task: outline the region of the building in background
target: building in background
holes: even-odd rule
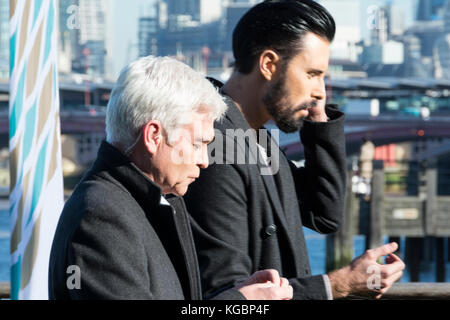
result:
[[[58,58],[58,67],[60,73],[68,73],[72,72],[72,61],[74,60],[75,48],[77,48],[78,42],[78,33],[74,31],[78,26],[78,1],[72,0],[57,0],[58,20],[58,43],[59,47]]]
[[[365,47],[363,53],[362,58],[363,64],[384,64],[386,65],[403,64],[404,60],[404,48],[403,43],[395,41],[387,41],[382,43],[375,43]]]
[[[422,59],[421,52],[421,43],[420,39],[416,36],[412,34],[409,34],[402,37],[404,46],[404,52],[405,62],[403,66],[402,77],[419,78],[423,79],[432,77],[433,73],[433,66],[430,60],[426,58]]]
[[[444,32],[444,20],[432,20],[428,21],[419,21],[415,22],[412,26],[405,31],[405,35],[413,35],[420,39],[421,45],[421,56],[424,58],[431,58],[433,55],[433,48],[438,38],[441,37]]]
[[[366,22],[369,24],[370,34],[370,44],[383,44],[389,40],[389,29],[390,21],[389,8],[386,4],[385,6],[373,7],[369,10],[370,20]]]
[[[388,27],[389,31],[390,39],[394,39],[394,40],[403,35],[405,28],[405,20],[403,8],[397,5],[390,3],[387,5],[388,7],[389,22]]]
[[[389,2],[382,6],[372,6],[368,8],[368,23],[370,37],[368,41],[364,43],[363,49],[360,58],[360,62],[363,68],[367,73],[369,77],[387,76],[394,77],[401,77],[404,69],[405,55],[404,44],[401,37],[404,27],[399,8]]]
[[[59,35],[58,39],[59,43],[59,64],[60,72],[65,73],[71,73],[88,74],[93,76],[102,77],[109,75],[112,51],[110,39],[113,35],[110,29],[111,9],[111,0],[58,0]]]
[[[0,0],[0,79],[5,79],[9,77],[9,0]]]
[[[107,72],[106,67],[109,45],[108,41],[109,37],[108,32],[107,18],[109,16],[109,1],[101,0],[78,0],[80,29],[78,31],[78,44],[76,48],[75,59],[73,62],[73,69],[80,73],[85,73],[100,76],[104,76]]]
[[[443,18],[444,14],[444,7],[447,1],[449,0],[419,0],[418,8],[417,13],[417,21],[425,21],[440,20]]]
[[[241,18],[250,8],[261,1],[244,0],[238,1],[240,0],[224,0],[224,11],[223,24],[225,28],[224,47],[226,51],[232,51],[232,36],[234,29]]]
[[[158,39],[159,25],[159,21],[157,16],[150,16],[146,17],[139,17],[138,36],[138,51],[139,57],[144,57],[150,55],[158,56]]]
[[[433,55],[433,49],[437,40],[444,34],[444,16],[445,4],[449,1],[441,0],[420,0],[418,5],[416,22],[409,28],[405,31],[405,35],[413,35],[419,39],[421,43],[421,57],[430,60]]]
[[[364,78],[368,75],[361,69],[358,59],[362,49],[361,44],[361,40],[362,36],[361,27],[362,20],[360,15],[355,15],[355,12],[360,12],[361,9],[359,0],[320,0],[319,3],[325,7],[332,15],[335,21],[338,26],[335,37],[330,49],[330,54],[331,61],[328,73],[332,79],[360,78]],[[342,10],[343,6],[347,9]]]
[[[221,0],[191,0],[187,1],[159,0],[154,3],[155,9],[153,14],[140,17],[139,22],[138,40],[139,56],[155,55],[174,56],[188,64],[195,69],[209,74],[216,69],[222,70],[227,61],[224,57],[230,55],[225,48],[226,44],[225,37],[226,21],[223,14],[223,4]]]
[[[169,24],[174,23],[173,27],[177,27],[181,17],[188,17],[188,21],[198,22],[204,24],[206,24],[220,19],[222,11],[222,5],[221,0],[185,0],[181,1],[177,0],[167,0],[167,9]]]
[[[416,20],[409,28],[405,28],[400,9],[395,3],[388,2],[382,6],[374,7],[374,22],[370,32],[370,42],[364,44],[364,48],[359,60],[369,77],[386,76],[390,77],[439,78],[446,78],[445,74],[449,63],[448,45],[445,38],[445,8],[449,1],[429,0],[418,1]],[[439,48],[437,48],[439,39]]]
[[[185,0],[181,1],[177,0],[167,0],[168,10],[169,20],[171,16],[176,17],[181,15],[190,16],[192,20],[196,21],[200,21],[200,0]]]
[[[115,78],[109,66],[113,63],[122,66],[140,56],[153,55],[168,55],[177,57],[198,70],[221,75],[229,71],[232,60],[232,33],[239,19],[253,6],[263,0],[156,0],[139,3],[137,16],[132,28],[132,35],[125,39],[125,33],[117,37],[111,29],[111,7],[117,7],[117,0],[57,0],[59,11],[59,69],[64,74],[86,74],[104,78],[111,74]],[[333,78],[359,78],[380,76],[413,77],[431,77],[446,78],[446,64],[448,60],[445,36],[445,6],[450,1],[440,0],[428,0],[416,1],[418,8],[413,8],[417,22],[405,29],[405,20],[411,21],[406,17],[404,1],[317,0],[331,12],[338,25],[336,36],[331,48],[331,59],[330,72]],[[8,75],[8,33],[9,0],[0,0],[0,78]],[[70,29],[70,22],[75,13],[80,27]],[[120,54],[112,55],[111,39],[116,43],[114,47]],[[123,46],[117,46],[118,39],[123,39]],[[119,12],[114,18],[118,24]]]
[[[441,37],[437,40],[434,48],[433,57],[435,69],[435,78],[440,79],[446,79],[450,80],[450,2],[449,0],[445,8],[444,19],[444,32]]]

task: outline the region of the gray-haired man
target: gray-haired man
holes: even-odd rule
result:
[[[56,231],[51,254],[49,273],[49,297],[54,299],[202,299],[199,269],[189,220],[182,198],[188,187],[199,176],[200,168],[208,167],[207,146],[214,138],[213,122],[225,112],[226,106],[212,85],[201,75],[178,61],[168,58],[147,57],[134,62],[123,70],[114,89],[108,106],[106,123],[107,139],[100,147],[98,158],[79,184],[65,206]],[[292,286],[274,270],[266,270],[255,274],[245,281],[223,292],[218,298],[225,299],[290,299],[292,295]],[[68,270],[78,270],[78,283],[72,276]],[[162,195],[177,195],[167,199]]]

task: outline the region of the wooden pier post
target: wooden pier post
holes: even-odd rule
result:
[[[437,168],[435,159],[431,159],[427,161],[427,167],[425,173],[425,190],[421,191],[425,196],[424,210],[425,216],[424,221],[425,227],[425,231],[426,235],[432,236],[436,236],[436,221],[435,212],[437,204]]]
[[[424,250],[422,250],[421,259],[422,260],[428,265],[433,261],[434,240],[434,238],[429,236],[427,236],[423,238],[423,240]]]
[[[436,212],[438,197],[437,193],[438,185],[437,159],[433,158],[427,160],[426,165],[425,174],[426,188],[425,192],[426,196],[424,208],[425,208],[425,226],[426,234],[434,236],[435,254],[435,264],[436,282],[445,282],[446,275],[445,246],[445,238],[441,237],[439,230],[437,212]]]
[[[450,238],[446,238],[447,240],[447,262],[450,262]]]
[[[445,249],[445,244],[444,242],[445,238],[441,237],[437,237],[436,240],[436,282],[445,282],[446,278],[446,268],[445,261],[444,256],[445,258],[445,254],[444,247]]]
[[[338,269],[350,263],[353,259],[354,246],[353,245],[354,232],[353,219],[355,209],[358,201],[352,190],[352,171],[351,169],[347,171],[347,186],[344,209],[343,223],[339,230],[334,234],[326,236],[326,268],[327,272]]]
[[[419,282],[420,278],[420,253],[423,248],[423,242],[421,237],[406,237],[406,249],[405,247],[406,254],[406,264],[409,271],[410,277],[410,282]]]
[[[366,249],[376,248],[383,244],[382,235],[382,203],[384,195],[384,190],[385,180],[383,166],[383,161],[373,161],[373,173],[371,193],[370,208],[370,219],[369,234],[366,240]]]

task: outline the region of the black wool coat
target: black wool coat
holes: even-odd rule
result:
[[[182,198],[174,197],[168,200],[172,206],[161,205],[161,190],[112,145],[104,141],[99,150],[97,160],[78,185],[63,209],[54,238],[49,265],[49,299],[114,299],[197,300],[202,299],[198,264],[188,215]],[[233,288],[224,293],[219,299],[243,299],[242,295]],[[67,269],[71,266],[76,266],[80,272],[80,288],[74,287],[73,269]]]
[[[270,156],[279,151],[279,170],[276,175],[261,175],[264,165],[259,161],[250,162],[255,141],[238,139],[232,134],[235,129],[249,130],[249,125],[231,98],[225,97],[229,109],[223,119],[214,126],[221,134],[216,133],[216,144],[210,144],[210,166],[201,172],[200,177],[190,188],[184,198],[189,212],[195,221],[193,225],[194,236],[201,270],[203,292],[206,297],[210,297],[248,276],[258,270],[272,268],[278,270],[282,276],[287,277],[294,289],[294,299],[328,299],[323,276],[319,275],[312,276],[302,227],[304,226],[321,233],[332,233],[337,231],[343,216],[343,210],[346,178],[344,129],[344,115],[334,107],[327,107],[326,111],[330,121],[326,123],[317,123],[306,121],[301,132],[301,137],[305,150],[306,164],[304,168],[298,168],[288,160],[276,143],[268,146],[267,151]],[[243,164],[226,162],[230,149],[227,143],[233,143],[236,155],[238,149],[245,150],[247,162]],[[219,143],[224,143],[225,153],[218,148]],[[222,157],[222,164],[216,163]]]

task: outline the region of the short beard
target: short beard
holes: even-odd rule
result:
[[[317,102],[305,103],[297,107],[292,107],[292,106],[289,100],[289,95],[286,88],[286,78],[280,78],[268,91],[263,98],[263,102],[265,105],[268,112],[272,117],[279,129],[286,133],[293,133],[298,131],[303,127],[304,119],[300,117],[295,117],[295,114],[300,111],[315,106]]]

